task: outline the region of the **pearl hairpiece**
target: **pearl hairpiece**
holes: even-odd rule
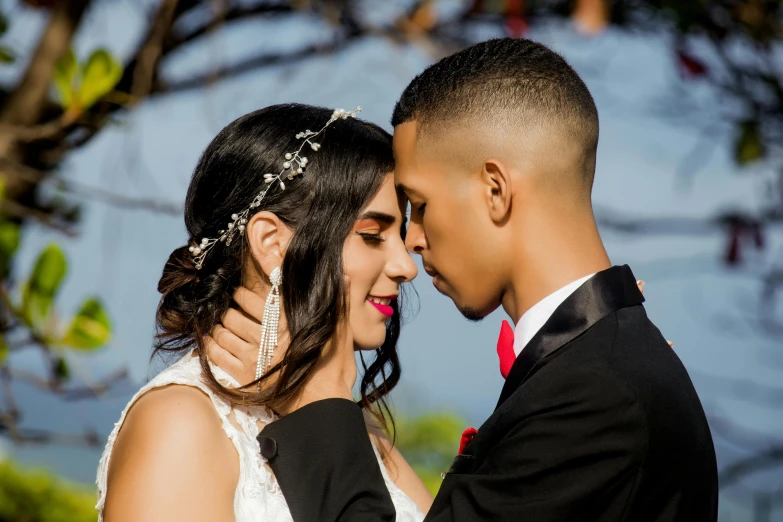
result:
[[[226,230],[219,230],[220,237],[214,238],[203,238],[200,244],[191,246],[189,250],[194,258],[196,268],[201,269],[206,255],[217,242],[224,242],[227,246],[231,244],[237,232],[241,237],[244,233],[250,211],[258,207],[273,183],[278,182],[281,190],[285,190],[284,176],[288,181],[293,180],[297,176],[303,175],[308,163],[308,158],[300,154],[307,143],[313,151],[319,151],[321,144],[313,140],[324,132],[326,128],[339,119],[355,118],[357,113],[361,111],[361,105],[352,110],[336,109],[331,117],[321,129],[315,132],[308,129],[295,135],[297,140],[304,140],[295,152],[285,152],[281,170],[278,174],[268,173],[264,174],[264,186],[251,203],[248,208],[239,213],[232,214]]]

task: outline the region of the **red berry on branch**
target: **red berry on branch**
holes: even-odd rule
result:
[[[705,64],[699,60],[683,51],[678,51],[678,58],[681,68],[685,74],[691,77],[703,77],[707,72],[707,68]]]
[[[505,0],[505,4],[503,9],[503,13],[508,17],[516,16],[520,17],[524,16],[525,12],[525,0]]]
[[[733,225],[729,232],[729,243],[725,258],[725,262],[729,265],[737,265],[741,262],[740,253],[740,241],[742,233],[742,225]]]
[[[529,25],[526,19],[520,16],[516,16],[512,17],[507,17],[504,22],[504,28],[507,36],[514,38],[520,38],[526,34],[529,28]]]

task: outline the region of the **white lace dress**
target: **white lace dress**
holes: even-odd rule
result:
[[[233,443],[239,455],[239,478],[234,498],[234,511],[237,522],[292,521],[291,514],[271,469],[265,466],[265,460],[261,455],[256,438],[260,431],[259,427],[274,420],[274,414],[265,407],[244,407],[234,406],[213,394],[203,381],[199,358],[186,355],[154,378],[137,392],[126,407],[109,437],[97,471],[97,478],[99,522],[103,522],[103,509],[106,495],[108,466],[115,440],[131,405],[146,392],[154,388],[175,384],[193,386],[203,391],[211,400],[222,421],[222,428]],[[391,481],[376,449],[382,473],[396,509],[398,522],[420,522],[425,517],[413,501]],[[238,387],[238,383],[222,369],[213,365],[212,370],[219,382],[228,387]]]

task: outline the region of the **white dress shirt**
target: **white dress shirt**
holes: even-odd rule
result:
[[[595,274],[591,274],[582,278],[572,282],[552,293],[537,303],[524,313],[516,325],[513,348],[517,357],[525,347],[560,305],[574,292],[584,283]]]

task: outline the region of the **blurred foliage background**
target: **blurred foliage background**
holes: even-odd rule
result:
[[[67,353],[88,354],[102,349],[112,340],[112,310],[106,308],[100,295],[84,295],[74,314],[58,313],[58,293],[70,269],[63,245],[77,236],[83,224],[80,201],[96,199],[119,208],[136,209],[176,216],[182,212],[180,206],[115,192],[109,187],[83,185],[66,176],[68,160],[108,129],[121,126],[133,111],[149,100],[203,91],[216,82],[249,72],[341,53],[360,41],[380,38],[427,52],[433,60],[484,38],[486,34],[522,37],[537,26],[564,20],[585,38],[601,39],[607,31],[660,35],[670,48],[672,66],[685,81],[715,89],[727,103],[711,107],[671,105],[664,116],[670,120],[697,119],[725,127],[739,173],[752,166],[771,173],[767,199],[755,209],[722,211],[705,219],[649,219],[617,214],[599,214],[601,227],[630,234],[698,233],[705,230],[720,230],[726,246],[714,254],[728,267],[741,267],[751,252],[767,249],[769,232],[783,218],[783,68],[781,64],[782,4],[779,0],[479,0],[464,1],[310,0],[272,1],[250,0],[125,0],[125,5],[145,12],[146,25],[140,29],[134,50],[121,58],[102,46],[77,54],[72,41],[79,33],[92,30],[89,13],[98,6],[108,9],[122,0],[7,0],[0,4],[0,67],[15,71],[0,77],[0,421],[0,436],[16,445],[81,445],[101,447],[107,434],[89,430],[79,434],[25,427],[14,384],[20,382],[65,401],[91,401],[128,382],[128,370],[121,367],[95,379],[77,379],[69,365]],[[0,464],[0,521],[45,522],[95,520],[90,492],[39,472],[27,472],[8,462]],[[216,34],[252,20],[285,20],[318,18],[328,30],[314,40],[298,34],[299,44],[282,50],[271,43],[239,58],[215,63],[184,76],[168,74],[167,62]],[[447,468],[466,422],[455,415],[440,413],[398,419],[398,445],[433,492],[438,489],[441,471]],[[759,285],[757,327],[772,339],[783,339],[783,318],[776,304],[783,281],[783,266],[779,261],[757,275]],[[721,485],[727,486],[756,471],[783,466],[783,443],[779,441],[721,468]],[[41,250],[34,263],[18,264],[15,254],[30,230],[56,231],[56,240]],[[780,492],[759,497],[751,509],[756,521],[771,520],[781,499]],[[20,18],[38,17],[40,30],[20,40],[4,37]],[[15,366],[15,354],[30,351],[41,354],[37,371]],[[714,135],[708,130],[692,157],[703,156]]]

